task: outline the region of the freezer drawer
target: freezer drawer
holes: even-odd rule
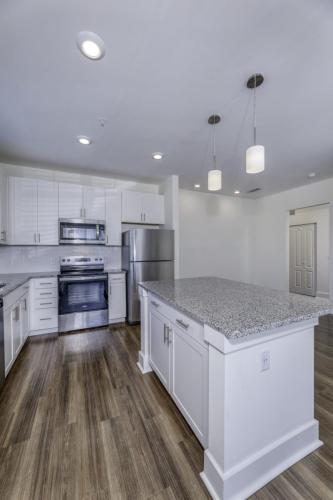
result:
[[[174,261],[163,261],[161,262],[131,262],[129,271],[127,275],[127,319],[129,323],[136,323],[140,321],[140,303],[137,286],[139,282],[147,281],[166,280],[170,280],[174,279]]]

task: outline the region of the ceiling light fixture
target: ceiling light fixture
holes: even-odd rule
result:
[[[86,57],[92,60],[99,60],[104,57],[105,53],[105,46],[103,40],[95,33],[87,31],[81,31],[77,37],[77,45],[82,54]]]
[[[240,194],[240,191],[239,190],[235,190],[234,193],[236,195]]]
[[[264,82],[264,77],[260,74],[256,73],[249,78],[247,82],[247,88],[253,89],[254,93],[253,98],[253,139],[254,145],[248,148],[246,152],[246,172],[249,174],[254,174],[259,173],[265,170],[265,150],[264,146],[256,144],[256,88],[260,86]]]
[[[152,158],[155,160],[162,160],[163,158],[163,154],[160,152],[155,152],[154,154],[153,152]]]
[[[222,189],[222,171],[216,168],[216,145],[215,128],[216,124],[220,123],[221,117],[215,113],[208,118],[208,123],[213,126],[212,150],[213,164],[214,168],[208,172],[208,191],[218,191]]]
[[[314,178],[316,175],[316,173],[314,172],[312,172],[308,174],[308,178]]]
[[[90,138],[86,136],[80,135],[81,136],[77,136],[77,141],[82,145],[90,145],[92,142],[91,138]]]
[[[200,184],[196,184],[195,183],[194,188],[199,189],[200,188]]]

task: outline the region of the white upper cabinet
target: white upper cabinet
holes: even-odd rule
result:
[[[7,195],[8,189],[7,182],[7,178],[4,173],[0,170],[0,244],[7,244],[8,240],[7,209]]]
[[[37,226],[37,243],[43,245],[58,245],[58,238],[58,183],[50,181],[38,180],[38,195],[37,209],[38,215]]]
[[[83,186],[76,184],[63,183],[59,183],[59,218],[72,219],[76,219],[84,217],[83,210]]]
[[[164,196],[162,195],[150,193],[142,193],[130,191],[124,191],[122,194],[122,221],[130,223],[155,224],[164,224],[165,220],[164,209]]]
[[[8,230],[9,242],[16,245],[58,245],[58,184],[54,182],[18,177],[9,177],[8,181],[9,185],[9,202],[8,206],[9,214],[9,226]]]
[[[30,245],[37,244],[37,181],[33,179],[17,177],[9,177],[9,242],[16,245]]]
[[[84,218],[95,220],[105,220],[106,216],[105,188],[86,186],[85,185],[83,195],[83,202]]]
[[[145,223],[156,224],[164,224],[165,220],[164,209],[164,195],[146,193],[142,193],[142,210],[144,221]]]
[[[121,246],[122,242],[121,237],[121,193],[111,189],[105,189],[106,203],[106,245],[113,246]]]

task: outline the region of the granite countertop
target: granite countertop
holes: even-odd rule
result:
[[[203,277],[164,281],[144,282],[139,284],[146,290],[153,293],[166,303],[187,315],[199,323],[207,325],[221,332],[230,340],[289,325],[304,320],[315,319],[322,315],[333,313],[333,303],[326,299],[316,298],[280,291],[264,287],[213,277]]]
[[[4,274],[0,274],[0,284],[6,283],[6,286],[0,288],[0,297],[3,297],[13,291],[20,286],[29,281],[29,279],[35,278],[50,277],[58,277],[59,272],[55,271],[53,272],[42,272],[20,273]]]

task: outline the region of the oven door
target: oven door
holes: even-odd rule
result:
[[[59,244],[105,244],[105,221],[94,221],[75,219],[59,219]]]
[[[94,311],[107,310],[108,308],[108,277],[106,273],[101,275],[77,276],[59,276],[59,315],[61,315]]]

